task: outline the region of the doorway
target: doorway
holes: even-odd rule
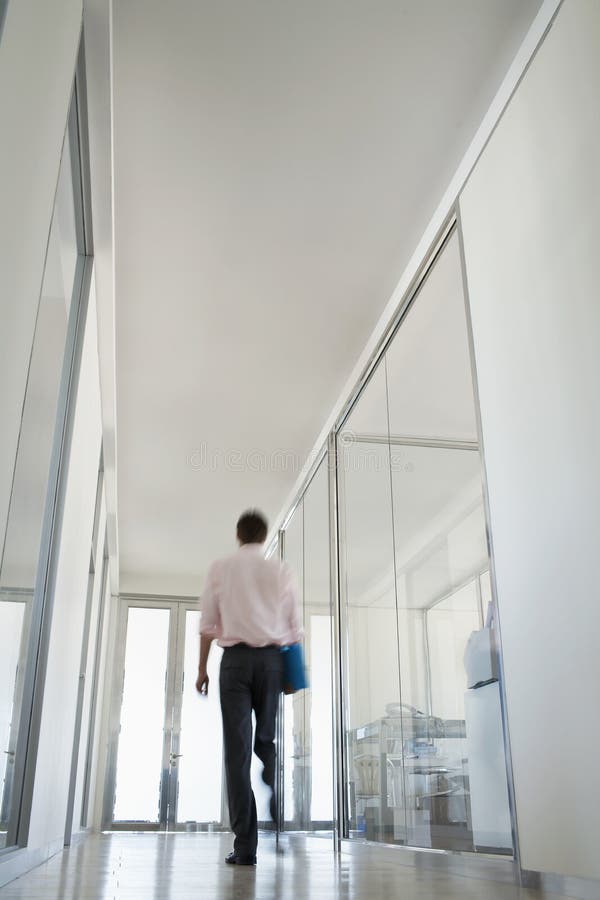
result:
[[[123,597],[120,602],[114,685],[111,707],[111,735],[103,811],[103,827],[113,830],[188,831],[229,831],[224,774],[219,685],[219,669],[222,650],[213,643],[208,663],[209,687],[208,696],[200,696],[195,687],[198,664],[200,611],[197,603],[189,599],[143,600]],[[269,792],[260,777],[261,763],[253,756],[252,777],[260,828],[273,828],[268,818]]]
[[[209,665],[211,688],[207,697],[200,697],[195,688],[198,654],[199,610],[192,601],[144,601],[122,598],[119,613],[118,644],[115,656],[115,688],[111,713],[111,741],[103,817],[103,827],[121,830],[210,830],[223,827],[222,764],[221,724],[217,683],[220,651],[212,650]]]

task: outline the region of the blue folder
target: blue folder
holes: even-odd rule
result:
[[[282,647],[281,650],[284,666],[283,682],[284,686],[284,693],[290,694],[308,687],[303,651],[300,643]]]

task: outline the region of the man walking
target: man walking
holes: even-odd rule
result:
[[[254,751],[263,763],[263,780],[271,789],[271,817],[276,818],[275,783],[275,729],[278,700],[282,687],[283,664],[280,647],[300,641],[302,634],[299,600],[289,566],[273,559],[264,560],[264,546],[268,530],[266,520],[255,509],[241,515],[237,525],[237,538],[240,546],[237,552],[212,564],[208,572],[202,605],[199,673],[195,687],[202,694],[208,693],[207,661],[213,639],[224,649],[220,670],[220,696],[223,725],[224,749],[230,820],[235,837],[234,848],[225,861],[236,865],[255,865],[258,838],[256,805],[250,779],[252,748],[252,710],[256,717]]]

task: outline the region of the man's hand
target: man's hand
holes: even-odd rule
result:
[[[196,688],[198,692],[202,695],[206,696],[208,694],[209,678],[207,673],[206,668],[199,668],[197,681],[196,682]]]
[[[208,694],[209,678],[207,674],[208,659],[213,638],[206,635],[201,635],[200,642],[200,654],[198,672],[198,677],[196,683],[196,689],[200,694],[205,696]]]

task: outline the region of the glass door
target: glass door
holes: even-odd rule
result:
[[[221,651],[215,646],[209,660],[210,689],[208,697],[200,696],[195,688],[199,643],[199,611],[194,604],[178,601],[153,602],[122,599],[119,633],[122,637],[116,662],[119,675],[113,700],[112,735],[104,810],[104,827],[120,830],[215,830],[223,827],[222,738],[218,688],[218,674]]]
[[[513,848],[502,713],[498,633],[491,587],[480,453],[458,239],[453,231],[338,434],[339,468],[340,602],[344,748],[344,837],[449,851],[512,855]]]
[[[176,605],[160,608],[124,604],[121,610],[120,633],[125,636],[118,739],[110,821],[112,827],[157,829],[166,826],[168,810],[168,787],[171,745],[171,731],[168,720],[172,717],[173,693],[173,676],[169,677],[169,656],[173,654],[176,633],[173,620],[176,614]]]
[[[178,653],[176,673],[174,712],[171,749],[174,760],[172,767],[171,789],[172,793],[170,807],[172,814],[169,826],[184,830],[217,829],[223,824],[222,727],[218,686],[221,649],[214,643],[208,661],[209,691],[207,696],[199,696],[195,686],[198,666],[200,613],[197,608],[180,607],[178,627]]]

